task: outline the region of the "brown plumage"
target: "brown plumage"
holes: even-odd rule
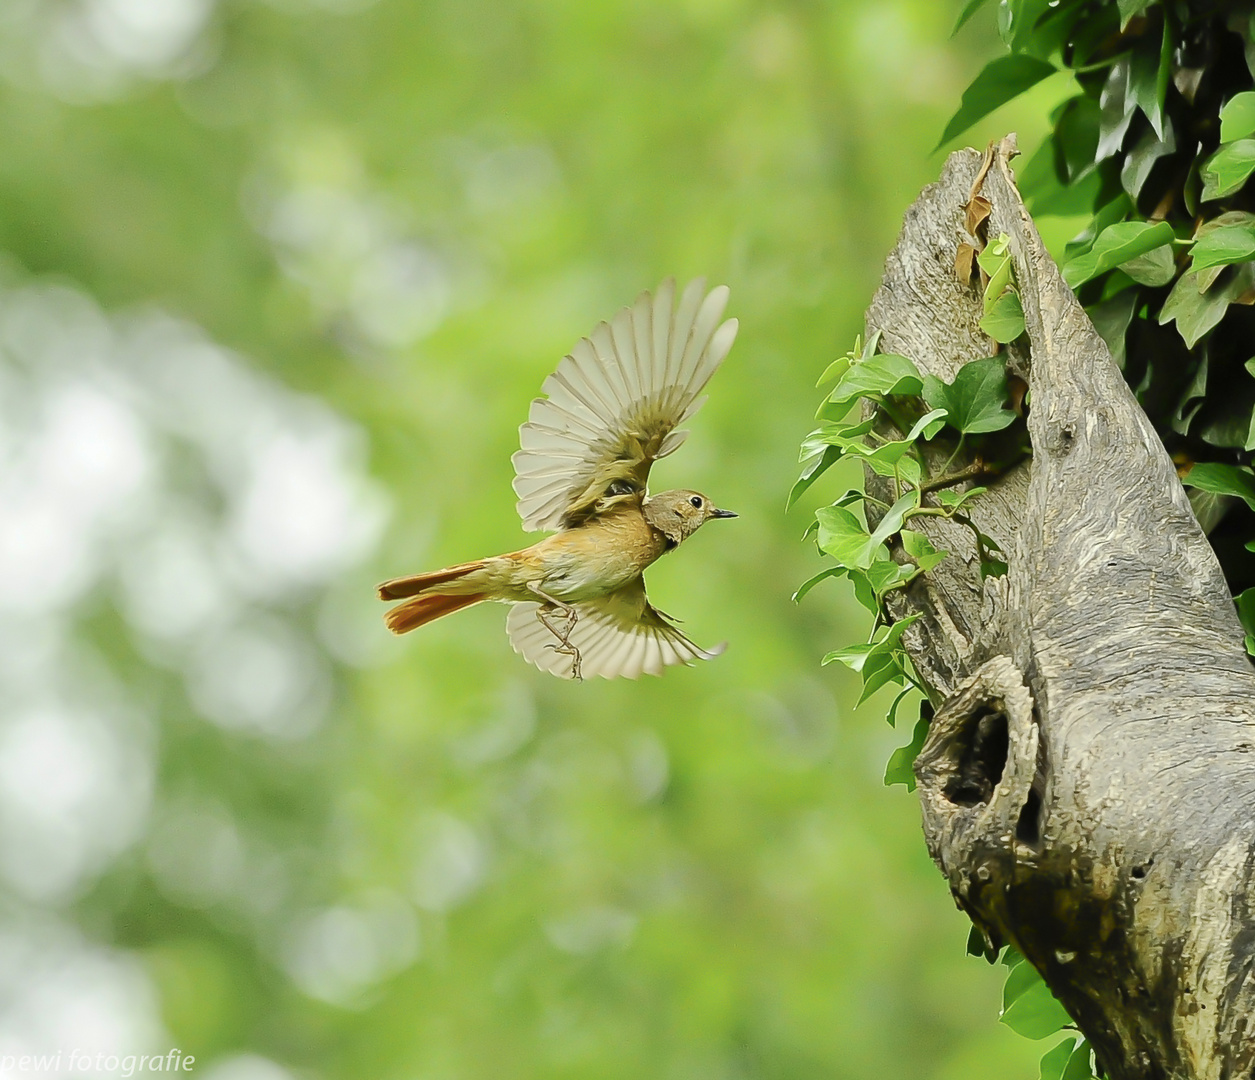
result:
[[[513,647],[535,666],[564,677],[660,674],[665,666],[719,654],[696,646],[647,601],[642,571],[712,518],[735,517],[696,491],[675,490],[648,497],[646,487],[651,463],[675,450],[688,434],[675,428],[701,406],[700,392],[729,350],[736,333],[736,320],[719,322],[728,294],[723,286],[703,297],[703,282],[691,282],[673,311],[674,282],[667,281],[653,298],[647,293],[580,342],[542,387],[549,397],[536,399],[520,432],[522,448],[514,457],[519,510],[526,528],[559,530],[529,548],[380,584],[380,599],[406,601],[386,613],[388,627],[399,634],[486,599],[512,603],[507,627]]]
[[[385,616],[386,626],[396,634],[403,634],[445,615],[479,602],[487,598],[484,593],[454,596],[437,594],[419,595],[389,610]]]

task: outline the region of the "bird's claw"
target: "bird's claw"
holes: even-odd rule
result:
[[[565,625],[560,632],[543,606],[537,610],[537,618],[557,640],[544,646],[562,655],[568,655],[572,657],[571,679],[582,682],[582,659],[578,648],[570,643],[569,638],[575,627],[577,618],[574,608],[568,608],[563,611]]]

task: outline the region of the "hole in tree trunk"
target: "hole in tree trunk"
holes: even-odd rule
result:
[[[1017,821],[1016,837],[1019,842],[1035,848],[1040,847],[1044,823],[1044,796],[1047,766],[1045,744],[1044,739],[1039,738],[1037,748],[1035,774],[1028,794]],[[1036,709],[1033,709],[1033,723],[1040,729],[1040,722]]]
[[[1016,839],[1031,846],[1036,846],[1040,841],[1040,816],[1042,804],[1042,798],[1035,785],[1030,790],[1017,822],[1016,833]]]
[[[958,743],[960,751],[958,764],[953,776],[945,783],[944,795],[953,804],[966,807],[989,803],[994,789],[1001,779],[1005,768],[1009,744],[1008,723],[1005,713],[1000,709],[985,706],[978,709],[968,718]]]

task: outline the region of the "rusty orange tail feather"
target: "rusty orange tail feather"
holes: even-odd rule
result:
[[[483,567],[484,560],[476,560],[435,571],[386,581],[377,587],[379,598],[383,600],[403,599],[420,593],[430,588],[455,580]]]
[[[385,615],[385,623],[391,631],[399,635],[426,624],[436,619],[484,600],[485,596],[481,594],[455,596],[436,594],[429,594],[415,597],[389,610]]]

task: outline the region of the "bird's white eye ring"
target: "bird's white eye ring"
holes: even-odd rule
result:
[[[701,508],[702,504],[702,498],[695,496],[689,500],[691,505],[695,508]]]

